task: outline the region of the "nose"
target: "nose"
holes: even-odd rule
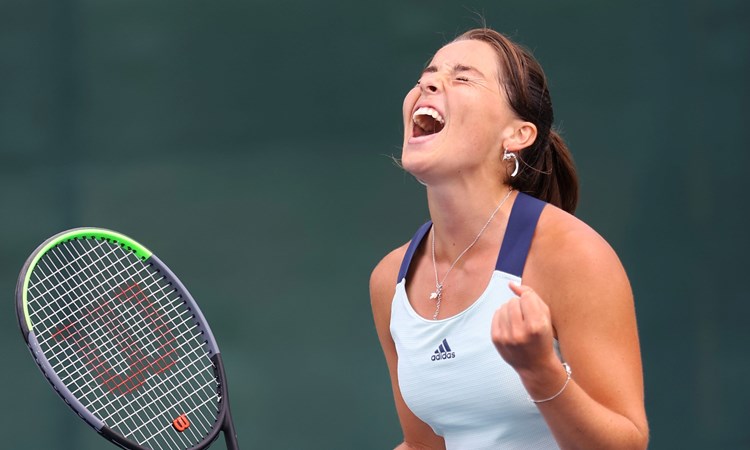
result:
[[[441,82],[439,78],[434,74],[425,74],[422,78],[419,83],[421,90],[424,93],[434,94],[440,92],[442,88]]]

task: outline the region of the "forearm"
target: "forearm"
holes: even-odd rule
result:
[[[444,447],[436,447],[428,445],[417,443],[408,443],[404,441],[393,450],[435,450],[444,449]]]
[[[646,423],[638,424],[633,420],[606,407],[587,394],[572,378],[561,394],[552,400],[536,404],[561,448],[566,449],[646,449],[648,444],[648,431]],[[555,393],[549,391],[549,386],[561,386],[565,376],[559,372],[539,375],[522,377],[530,396],[537,399],[546,398]]]

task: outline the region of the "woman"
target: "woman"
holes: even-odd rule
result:
[[[644,406],[642,370],[632,294],[626,274],[613,250],[597,233],[572,215],[577,202],[577,177],[567,148],[554,130],[551,101],[542,69],[528,52],[492,29],[470,30],[439,50],[404,101],[403,167],[425,185],[431,219],[409,242],[387,255],[372,272],[370,287],[374,320],[389,368],[395,401],[404,436],[400,449],[646,448],[649,438]]]

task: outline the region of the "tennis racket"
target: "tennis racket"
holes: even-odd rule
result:
[[[142,450],[205,449],[223,432],[228,449],[237,450],[238,445],[229,407],[226,378],[219,349],[207,322],[189,292],[167,266],[141,244],[117,232],[96,228],[77,228],[60,233],[48,239],[33,252],[22,268],[16,288],[16,307],[21,330],[36,363],[56,391],[73,410],[102,436],[122,448]]]

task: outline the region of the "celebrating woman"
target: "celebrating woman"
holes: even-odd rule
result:
[[[468,31],[438,50],[404,101],[403,167],[425,185],[431,220],[421,227],[407,244],[389,253],[372,272],[370,287],[374,319],[390,372],[395,402],[404,437],[398,449],[544,449],[549,448],[616,449],[647,448],[648,428],[644,406],[642,370],[632,292],[625,272],[615,252],[597,233],[574,216],[578,193],[577,178],[569,151],[553,127],[552,105],[543,70],[529,52],[499,33],[485,28]]]

